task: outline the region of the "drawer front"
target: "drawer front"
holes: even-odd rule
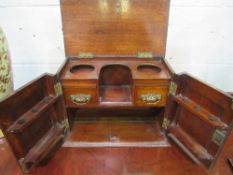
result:
[[[97,105],[98,102],[97,97],[97,91],[96,87],[64,87],[63,90],[64,92],[65,102],[68,107],[73,107],[88,106]]]
[[[140,86],[136,86],[135,88],[135,92],[134,101],[136,106],[165,106],[167,101],[168,89],[168,87],[156,87]]]

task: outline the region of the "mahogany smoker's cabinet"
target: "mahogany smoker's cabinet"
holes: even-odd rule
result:
[[[231,96],[213,88],[187,74],[176,75],[164,59],[165,55],[168,22],[169,0],[153,0],[149,1],[131,0],[122,1],[114,0],[105,1],[99,0],[61,0],[61,10],[63,25],[65,48],[67,59],[56,75],[44,75],[18,90],[8,97],[0,102],[0,125],[11,148],[23,171],[30,172],[33,168],[52,155],[61,146],[70,130],[77,110],[86,109],[90,111],[97,109],[120,109],[127,110],[132,109],[143,110],[160,109],[162,114],[159,121],[161,130],[166,136],[171,141],[196,163],[209,169],[215,166],[220,158],[226,159],[222,153],[225,143],[231,134],[233,122],[233,100]]]

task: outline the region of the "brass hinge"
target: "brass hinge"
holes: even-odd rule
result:
[[[78,58],[83,59],[85,59],[94,58],[94,54],[92,53],[84,52],[86,53],[82,52],[84,53],[79,53],[78,56]]]
[[[170,123],[170,119],[169,121],[166,117],[163,119],[162,128],[167,129]]]
[[[64,128],[64,137],[68,136],[69,131],[70,133],[70,128],[68,119],[66,116],[65,118],[62,122],[62,124]]]
[[[69,123],[68,118],[65,118],[63,121],[63,126],[66,128],[64,129],[69,129]]]
[[[54,87],[55,92],[57,96],[62,95],[63,94],[62,89],[61,82],[60,84],[59,82],[55,84]]]
[[[153,58],[153,53],[151,52],[138,52],[137,54],[137,58]]]
[[[24,158],[20,158],[18,161],[20,166],[22,169],[24,173],[29,173],[29,171],[24,162]]]
[[[177,84],[176,83],[172,81],[170,84],[169,90],[169,94],[175,96],[176,94],[177,88]]]
[[[222,145],[222,144],[226,137],[226,131],[222,130],[216,129],[212,136],[212,141],[219,146]]]

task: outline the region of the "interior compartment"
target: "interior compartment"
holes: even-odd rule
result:
[[[116,109],[114,113],[111,108],[107,109],[92,109],[91,111],[87,109],[82,109],[77,111],[76,116],[71,133],[66,142],[64,146],[71,147],[87,147],[94,146],[92,147],[105,146],[121,146],[150,147],[165,146],[169,146],[169,145],[164,135],[160,130],[159,120],[162,112],[162,108],[154,109],[150,108],[146,109]]]
[[[147,74],[156,74],[161,72],[161,68],[157,66],[153,65],[145,64],[143,65],[141,65],[137,66],[137,70],[140,72]]]
[[[131,71],[128,66],[120,65],[108,65],[103,67],[100,71],[99,80],[99,85],[100,103],[105,104],[109,103],[114,104],[131,104],[132,102],[132,76]]]
[[[83,64],[79,65],[75,65],[70,68],[70,72],[73,74],[83,74],[92,72],[95,68],[94,66],[86,64]]]

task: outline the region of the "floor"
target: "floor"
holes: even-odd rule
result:
[[[179,151],[176,147],[172,146],[173,147],[153,148],[132,148],[127,147],[113,148],[72,148],[62,147],[53,157],[48,164],[42,166],[33,171],[32,175],[102,175],[187,175],[207,175],[207,173],[200,167],[194,164]],[[1,157],[0,162],[0,175],[23,175],[7,144],[4,139],[0,139],[0,153]]]

